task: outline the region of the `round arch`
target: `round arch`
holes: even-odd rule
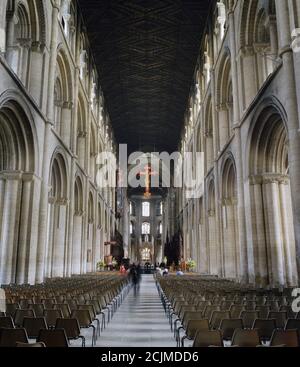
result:
[[[246,149],[247,155],[247,172],[249,176],[249,186],[251,209],[252,213],[251,218],[253,228],[258,228],[253,234],[254,250],[255,276],[258,283],[267,284],[295,285],[298,280],[296,261],[296,247],[294,233],[294,223],[290,185],[288,149],[288,131],[285,117],[286,115],[279,101],[272,97],[264,101],[257,110],[252,120]]]

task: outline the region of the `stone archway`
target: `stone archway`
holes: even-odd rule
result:
[[[277,110],[272,106],[264,109],[259,116],[254,126],[250,142],[249,165],[249,177],[253,241],[254,272],[257,283],[277,286],[282,284],[287,285],[296,285],[298,279],[297,275],[296,256],[290,183],[287,131],[283,119]]]

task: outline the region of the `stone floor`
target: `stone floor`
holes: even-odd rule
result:
[[[115,314],[113,318],[98,338],[96,346],[99,347],[175,347],[176,345],[167,319],[158,294],[153,277],[153,275],[143,275],[139,292],[134,296],[133,288],[129,293]],[[84,333],[87,339],[86,344],[87,347],[91,345],[91,331],[87,329]]]

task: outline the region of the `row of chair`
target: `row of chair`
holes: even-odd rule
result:
[[[82,338],[82,346],[85,346],[85,339],[81,334],[81,329],[86,328],[91,328],[93,332],[92,339],[92,346],[94,346],[100,333],[106,326],[106,314],[108,323],[119,306],[128,290],[128,279],[117,274],[104,274],[103,276],[95,275],[76,276],[71,278],[64,278],[52,279],[41,285],[30,286],[26,285],[10,285],[4,287],[7,297],[6,312],[0,316],[0,333],[5,330],[4,336],[1,336],[0,346],[6,346],[13,339],[14,346],[18,340],[15,340],[13,335],[25,332],[27,338],[43,342],[48,346],[43,340],[39,340],[39,335],[44,329],[48,332],[41,335],[53,335],[50,331],[63,330],[68,341]],[[12,336],[6,341],[7,330],[11,330]]]
[[[293,312],[291,305],[292,297],[286,290],[271,290],[252,289],[248,286],[243,286],[230,281],[216,278],[210,279],[194,276],[175,277],[171,276],[164,278],[157,276],[157,287],[178,346],[184,346],[184,339],[192,339],[197,345],[196,336],[199,330],[210,331],[209,335],[221,334],[222,345],[235,345],[237,338],[234,331],[243,330],[238,333],[243,334],[248,332],[252,335],[258,334],[258,344],[277,343],[278,338],[276,333],[280,331],[284,334],[292,334],[287,330],[300,330],[300,315]],[[180,335],[183,330],[185,335]],[[289,343],[294,345],[297,343]]]

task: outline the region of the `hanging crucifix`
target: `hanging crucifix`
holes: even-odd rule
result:
[[[145,188],[144,197],[146,198],[150,198],[151,196],[150,187],[151,181],[151,177],[152,175],[156,175],[156,172],[152,171],[151,166],[149,165],[147,165],[144,167],[145,171],[140,172],[140,176],[141,175],[145,176]]]

